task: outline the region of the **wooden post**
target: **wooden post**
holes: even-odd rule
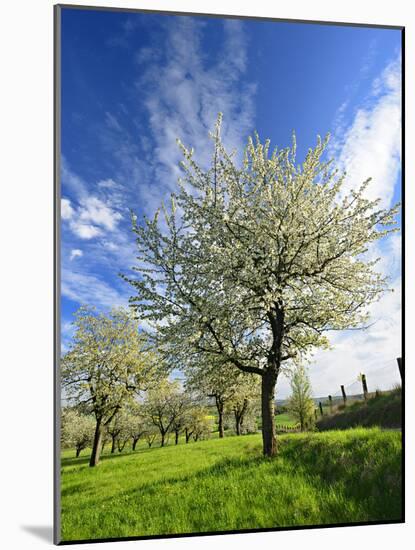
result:
[[[401,378],[402,382],[403,380],[403,370],[402,359],[400,356],[397,360],[399,370]]]
[[[341,389],[342,395],[343,396],[344,406],[346,406],[347,398],[345,390],[344,385],[341,385]]]
[[[321,416],[323,416],[323,411],[322,404],[323,403],[319,402],[319,407]]]
[[[361,378],[362,376],[362,383],[364,399],[367,400],[368,394],[367,384],[366,379],[366,375],[362,373]]]
[[[328,397],[329,401],[330,413],[332,413],[332,397],[330,394]]]

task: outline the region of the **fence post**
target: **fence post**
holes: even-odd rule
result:
[[[366,375],[362,373],[361,377],[363,390],[364,399],[367,400],[368,395],[367,383],[366,379]]]
[[[345,390],[344,385],[341,385],[341,390],[343,398],[344,403],[345,407],[346,405],[347,398]]]
[[[401,378],[401,381],[403,381],[403,370],[402,359],[400,356],[397,360],[399,370]]]
[[[330,413],[332,413],[332,397],[330,394],[328,397],[329,401]]]
[[[323,416],[323,411],[322,404],[323,403],[319,402],[319,407],[321,416]]]

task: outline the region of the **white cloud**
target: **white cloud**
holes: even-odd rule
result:
[[[347,129],[342,128],[343,134],[341,139],[337,131],[336,142],[330,147],[337,160],[337,167],[347,172],[345,191],[357,187],[370,176],[372,180],[367,189],[367,197],[372,200],[380,197],[383,207],[389,207],[392,201],[395,185],[401,164],[401,63],[399,58],[388,65],[379,77],[373,82],[371,95],[366,106],[357,110],[352,125]],[[341,106],[339,116],[343,116],[344,106]]]
[[[62,219],[69,222],[69,227],[74,234],[81,239],[88,240],[102,235],[106,231],[114,231],[122,218],[122,215],[112,207],[112,202],[119,206],[119,193],[113,191],[118,188],[118,184],[111,179],[103,180],[99,181],[97,185],[100,189],[106,191],[106,202],[96,196],[89,193],[87,184],[69,168],[67,161],[63,157],[62,164],[62,185],[72,191],[77,199],[78,204],[77,206],[68,199],[63,198],[61,212]]]
[[[361,383],[357,381],[358,374],[363,371],[367,376],[369,392],[378,389],[388,389],[401,381],[396,359],[401,356],[401,283],[400,276],[401,254],[401,236],[395,232],[382,241],[371,244],[366,255],[367,260],[381,258],[375,269],[382,274],[392,278],[390,286],[395,292],[386,292],[379,301],[370,306],[370,327],[364,330],[343,331],[328,333],[333,349],[325,351],[316,351],[309,370],[314,396],[341,395],[340,384],[346,385],[347,394],[361,393]],[[365,106],[358,109],[349,127],[345,126],[350,101],[343,103],[338,109],[334,123],[336,129],[334,142],[330,147],[329,153],[336,158],[337,167],[347,171],[346,190],[355,189],[369,177],[374,178],[366,191],[369,199],[381,198],[382,206],[386,208],[391,206],[401,162],[401,78],[399,58],[387,66],[379,77],[373,82],[370,96]],[[288,379],[283,375],[278,383],[277,398],[284,398],[291,394]]]
[[[78,249],[72,249],[70,255],[70,259],[71,261],[77,258],[79,258],[83,256],[83,254],[82,250]]]
[[[104,180],[100,180],[97,184],[98,187],[106,189],[111,189],[118,188],[119,186],[119,184],[112,179],[110,178]]]
[[[80,238],[88,240],[101,235],[102,231],[96,226],[89,224],[81,223],[78,218],[75,222],[75,220],[70,223],[70,227],[73,233]]]
[[[70,200],[62,197],[61,202],[61,216],[63,220],[70,220],[72,217],[74,213]]]
[[[62,295],[71,300],[76,302],[80,305],[93,305],[99,308],[108,309],[118,306],[126,306],[128,302],[127,297],[122,295],[112,286],[100,278],[91,274],[78,272],[64,268],[62,271],[62,276],[61,291]]]
[[[243,21],[226,20],[222,26],[223,38],[219,52],[207,61],[203,45],[204,22],[189,18],[183,18],[165,28],[166,41],[164,45],[165,59],[149,66],[141,75],[136,85],[148,114],[151,132],[155,145],[147,155],[154,171],[153,181],[162,182],[155,185],[143,185],[138,188],[148,213],[152,211],[175,186],[180,173],[178,164],[182,157],[175,140],[179,137],[185,145],[194,147],[196,160],[206,167],[210,162],[213,147],[207,133],[213,128],[218,112],[224,112],[222,138],[227,147],[241,151],[252,128],[254,116],[254,103],[255,85],[244,81],[247,55],[247,45]],[[147,49],[138,55],[150,59],[160,51],[151,52]]]
[[[79,220],[83,223],[90,222],[109,230],[113,230],[122,216],[117,212],[108,207],[103,201],[94,196],[90,196],[84,200],[78,211]]]

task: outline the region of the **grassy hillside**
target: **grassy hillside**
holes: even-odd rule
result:
[[[98,468],[87,468],[88,456],[73,459],[66,451],[62,460],[62,536],[65,541],[89,538],[115,537],[246,529],[299,525],[388,520],[399,520],[401,516],[401,482],[400,475],[401,441],[399,432],[383,432],[377,429],[358,429],[345,431],[280,436],[280,455],[272,460],[261,457],[261,434],[205,441],[184,445],[148,449],[104,457]]]
[[[353,403],[335,414],[321,418],[317,423],[318,430],[346,429],[351,427],[362,426],[366,427],[373,426],[378,426],[386,428],[400,428],[402,423],[402,405],[401,390],[397,389],[388,393],[380,394],[379,396],[368,399],[368,401],[360,401]]]

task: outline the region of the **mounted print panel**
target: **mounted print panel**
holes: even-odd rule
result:
[[[55,8],[56,271],[56,385],[55,543],[69,543],[402,522],[403,369],[401,323],[402,56],[403,28],[281,20],[255,17],[218,16],[62,5]]]

